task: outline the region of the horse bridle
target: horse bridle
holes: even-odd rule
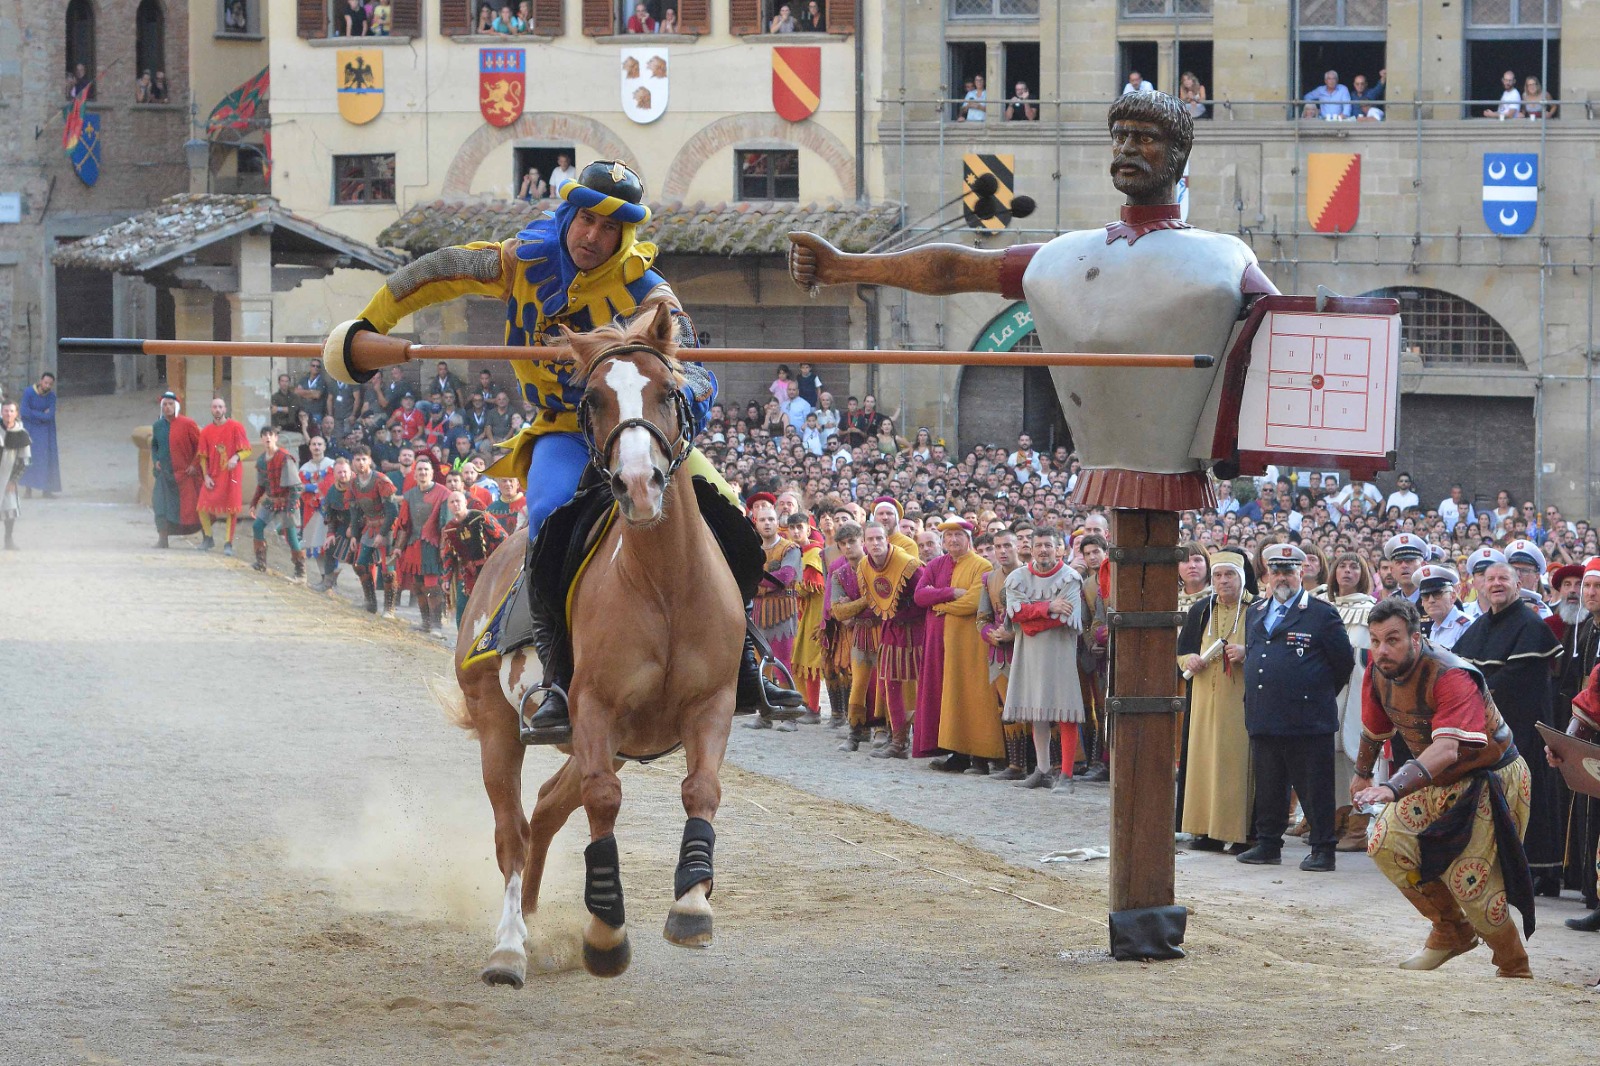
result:
[[[670,439],[654,422],[642,417],[624,419],[613,428],[602,445],[597,445],[594,435],[589,382],[602,364],[616,358],[637,353],[647,353],[658,359],[669,372],[676,373],[676,369],[666,355],[650,345],[634,343],[607,349],[593,361],[583,379],[584,394],[578,408],[579,423],[592,465],[602,476],[609,472],[611,454],[621,433],[630,428],[640,428],[646,431],[659,446],[670,461],[664,476],[669,480],[687,458],[692,448],[691,438],[692,416],[688,402],[680,388],[672,387],[673,407],[678,425],[677,439]]]

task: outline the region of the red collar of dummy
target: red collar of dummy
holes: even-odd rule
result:
[[[1159,230],[1192,228],[1188,223],[1181,220],[1181,207],[1177,204],[1157,205],[1124,205],[1121,209],[1119,221],[1107,225],[1107,245],[1124,238],[1130,246],[1147,233]]]

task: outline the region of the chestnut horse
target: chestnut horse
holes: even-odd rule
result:
[[[584,966],[596,976],[615,976],[626,970],[630,957],[614,828],[622,797],[618,771],[623,757],[653,756],[683,746],[688,768],[680,790],[687,819],[664,936],[680,946],[706,946],[712,937],[712,822],[720,801],[719,775],[735,705],[735,684],[746,619],[738,587],[698,506],[690,475],[682,465],[693,429],[681,395],[672,316],[664,304],[641,312],[627,327],[613,326],[565,338],[585,382],[585,427],[595,459],[617,502],[617,518],[603,535],[571,594],[570,625],[575,670],[568,694],[573,731],[568,760],[540,789],[531,817],[525,817],[520,791],[524,748],[519,738],[517,707],[541,673],[535,657],[521,653],[464,667],[475,636],[514,580],[525,556],[526,535],[511,536],[488,561],[468,602],[456,646],[456,674],[466,707],[457,709],[459,722],[479,735],[484,783],[494,810],[497,860],[506,883],[503,910],[484,981],[521,987],[526,973],[526,915],[534,913],[550,841],[580,804],[588,816],[591,843],[586,851]]]

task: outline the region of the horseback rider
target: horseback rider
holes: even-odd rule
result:
[[[653,268],[657,246],[637,238],[637,228],[651,218],[641,179],[622,162],[596,160],[554,192],[562,204],[503,242],[477,242],[430,252],[390,276],[356,320],[336,326],[325,345],[327,366],[336,378],[362,383],[374,375],[352,371],[347,360],[350,338],[362,331],[390,332],[400,320],[422,308],[469,294],[496,297],[507,301],[506,345],[560,345],[560,327],[583,333],[662,302],[673,312],[680,348],[697,347],[696,330],[664,276]],[[510,449],[489,471],[490,475],[519,477],[526,485],[529,546],[552,511],[573,499],[591,459],[578,412],[585,388],[571,360],[513,362],[524,397],[540,414],[504,445]],[[524,593],[510,613],[497,649],[502,657],[532,643],[546,669],[541,706],[523,728],[524,743],[555,744],[571,739],[565,689],[568,678],[557,676],[559,622],[538,596]],[[739,674],[737,707],[782,717],[800,714],[801,695],[765,681],[748,632]],[[685,363],[685,393],[698,433],[717,391],[715,377],[699,364]],[[696,448],[684,464],[692,475],[703,479],[736,507],[739,497]]]

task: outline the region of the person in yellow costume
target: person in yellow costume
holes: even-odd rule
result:
[[[336,379],[360,385],[373,375],[354,372],[348,361],[349,340],[361,331],[389,332],[403,319],[420,309],[467,295],[492,296],[506,301],[506,345],[559,346],[561,327],[584,333],[663,302],[673,311],[681,348],[697,347],[695,328],[664,276],[654,269],[657,246],[638,238],[637,229],[651,218],[640,177],[620,161],[596,161],[555,191],[562,204],[503,242],[476,242],[431,252],[391,275],[356,320],[336,326],[324,346],[326,366]],[[493,477],[518,477],[525,483],[530,544],[549,515],[574,497],[590,458],[578,413],[584,390],[574,360],[554,358],[513,363],[524,398],[538,408],[537,416],[504,446],[510,450],[487,471]],[[529,610],[510,612],[497,650],[503,655],[533,643],[547,669],[542,704],[523,733],[524,743],[563,743],[570,739],[563,679],[551,664],[558,655],[559,630],[536,596],[525,597]],[[740,708],[781,708],[799,715],[800,694],[763,682],[748,638],[737,699]],[[686,361],[684,391],[698,432],[716,393],[716,380],[705,368]],[[736,508],[739,498],[697,448],[684,465]]]

